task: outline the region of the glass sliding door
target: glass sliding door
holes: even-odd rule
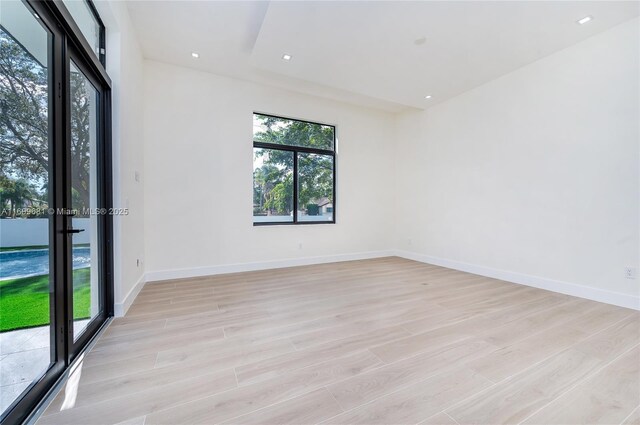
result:
[[[100,26],[99,53],[93,49],[77,26],[69,24],[73,18],[61,2],[0,0],[0,423],[20,423],[28,417],[105,323],[113,309],[111,236],[110,117],[110,81],[97,54],[104,56],[104,28],[98,18],[95,23]]]
[[[53,35],[34,12],[21,2],[1,2],[0,15],[0,272],[0,411],[2,415],[15,405],[30,388],[37,384],[56,361],[54,318],[53,273],[54,253],[52,237],[53,217],[49,212],[52,202],[51,180],[52,172],[52,115],[50,109],[54,92],[52,88],[52,51]]]
[[[97,151],[98,130],[97,126],[98,116],[97,103],[98,91],[72,60],[70,64],[70,112],[71,126],[70,130],[71,176],[71,206],[74,213],[72,221],[73,230],[72,236],[72,283],[73,329],[74,341],[82,334],[91,320],[96,318],[101,310],[100,275],[100,248],[98,226],[98,221],[101,211],[98,201],[96,162],[98,158]]]
[[[68,356],[71,361],[78,355],[111,313],[108,288],[111,284],[110,236],[111,232],[110,165],[106,123],[108,119],[108,88],[94,69],[82,59],[81,51],[76,47],[71,47],[65,60],[67,72],[65,77],[68,89],[67,96],[68,125],[65,149],[66,165],[65,205],[70,211],[66,223],[66,292],[68,308],[64,314],[69,325]]]

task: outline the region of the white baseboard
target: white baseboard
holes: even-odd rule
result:
[[[484,276],[533,287],[614,305],[637,310],[640,310],[640,297],[586,286],[568,282],[560,281],[482,266],[410,252],[409,251],[397,250],[394,254],[400,257],[416,261],[435,265]]]
[[[242,263],[182,269],[165,270],[146,272],[146,281],[150,283],[157,281],[198,277],[221,274],[291,267],[336,262],[360,260],[392,256],[395,255],[395,251],[376,251],[313,257],[308,257],[270,261],[250,263]]]
[[[124,316],[143,287],[146,281],[146,275],[143,273],[142,275],[136,283],[125,297],[122,303],[114,303],[114,317],[122,317]]]
[[[336,262],[360,260],[395,256],[484,276],[533,287],[632,309],[640,310],[640,297],[586,286],[582,285],[514,272],[425,255],[401,250],[388,250],[366,252],[280,260],[251,263],[242,263],[182,269],[165,270],[148,272],[142,276],[129,292],[122,303],[116,303],[114,312],[116,317],[124,316],[145,283],[176,279],[199,277],[222,274],[290,267]]]

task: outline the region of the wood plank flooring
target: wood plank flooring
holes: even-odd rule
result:
[[[65,387],[37,423],[42,424],[126,424],[130,425],[179,424],[477,424],[640,424],[640,312],[607,305],[394,257],[327,264],[146,284],[125,318],[115,319],[75,370]]]

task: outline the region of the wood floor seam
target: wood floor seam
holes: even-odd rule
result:
[[[543,363],[549,359],[562,352],[569,350],[574,347],[578,344],[585,341],[595,337],[600,334],[605,332],[609,329],[614,327],[618,324],[627,320],[627,318],[623,318],[599,330],[592,334],[587,335],[582,339],[556,352],[553,352],[546,357],[542,358],[535,362],[530,364],[524,369],[518,371],[499,380],[493,383],[498,383],[509,379],[519,374],[523,373],[539,364]],[[535,337],[537,333],[529,336],[519,342]],[[482,374],[482,372],[478,372],[482,375],[487,379],[492,380],[487,376]]]
[[[640,405],[638,405],[635,409],[630,412],[620,423],[620,425],[626,424],[628,420],[634,416],[634,414],[638,416],[640,416]]]
[[[341,406],[339,402],[327,387],[325,387],[327,386],[323,387],[331,396],[335,401],[337,405],[341,408],[342,411],[339,413],[331,417],[326,419],[325,421],[328,421],[346,412],[346,410]]]
[[[423,382],[434,378],[439,377],[451,372],[452,371],[446,371],[448,372],[437,373],[427,376],[423,380],[409,383],[409,384],[399,386],[392,391],[384,393],[376,397],[371,399],[364,403],[353,407],[353,408],[348,409],[340,404],[339,400],[336,399],[338,403],[343,409],[345,414],[347,413],[365,408],[367,405],[371,405],[384,398],[403,391],[414,386],[418,385]],[[329,388],[328,390],[331,394],[335,396]],[[462,369],[465,367],[462,366],[458,369]],[[335,383],[331,384],[334,385]]]
[[[603,364],[599,367],[581,379],[577,381],[570,387],[565,390],[543,406],[542,406],[537,410],[533,412],[517,424],[519,425],[525,422],[530,418],[536,415],[536,414],[555,401],[561,398],[568,393],[607,367],[636,348],[640,346],[640,343],[639,343],[628,349],[610,361]]]
[[[448,413],[445,412],[447,411],[442,411],[442,413],[452,420],[455,423],[459,425],[460,425],[459,422],[456,421],[455,418],[451,417]]]

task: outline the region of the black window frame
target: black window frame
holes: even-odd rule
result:
[[[275,115],[258,111],[254,111],[252,117],[258,115],[273,118],[329,127],[333,129],[333,150],[280,144],[266,143],[253,140],[253,148],[285,151],[293,153],[293,220],[285,222],[280,221],[266,222],[257,222],[253,221],[253,226],[257,227],[264,226],[289,225],[336,224],[336,215],[337,195],[336,188],[337,154],[337,129],[336,125],[329,124],[313,121]],[[332,157],[332,190],[333,198],[332,203],[333,207],[332,220],[312,221],[298,221],[298,158],[299,154],[316,154]]]
[[[108,77],[106,73],[106,33],[105,26],[92,0],[78,0],[85,3],[99,26],[99,52],[94,51],[89,40],[87,39],[78,26],[62,0],[55,0],[55,4],[69,31],[75,35],[76,39],[76,43],[80,45],[80,49],[85,56],[91,56],[89,60],[93,63],[94,67],[99,63],[102,67],[103,77]],[[94,55],[88,55],[89,51]]]

